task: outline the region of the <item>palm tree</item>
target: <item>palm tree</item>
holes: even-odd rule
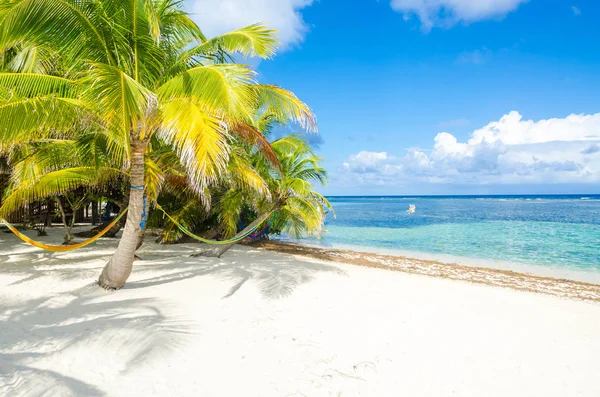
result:
[[[335,215],[332,205],[324,196],[314,190],[313,182],[325,185],[327,181],[327,171],[319,165],[321,160],[304,140],[295,135],[289,135],[272,143],[274,150],[278,155],[282,165],[282,177],[272,174],[272,178],[268,182],[278,209],[272,224],[273,233],[284,232],[289,235],[296,238],[307,235],[318,236],[322,234],[325,218],[328,212]],[[263,168],[268,166],[263,161]]]
[[[271,145],[281,164],[281,170],[276,170],[262,158],[256,158],[255,167],[269,188],[270,196],[257,196],[245,190],[232,188],[223,195],[217,206],[220,222],[226,230],[225,236],[230,237],[235,234],[243,209],[247,208],[256,215],[254,221],[236,235],[243,236],[250,230],[271,218],[271,231],[275,233],[283,232],[296,238],[305,235],[321,235],[327,212],[333,212],[333,208],[326,198],[314,190],[313,182],[317,182],[323,185],[327,183],[327,173],[319,164],[320,160],[307,143],[296,135],[290,135],[274,141]],[[215,247],[201,252],[202,256],[220,257],[235,244],[229,244]]]
[[[131,273],[138,238],[144,226],[142,221],[146,181],[146,154],[153,150],[153,141],[158,140],[170,145],[179,157],[194,190],[200,194],[216,179],[228,162],[227,136],[241,131],[239,126],[248,125],[239,136],[255,143],[264,139],[260,133],[249,125],[251,110],[255,108],[261,94],[270,89],[283,105],[281,112],[305,125],[313,123],[312,113],[295,97],[273,88],[260,88],[255,81],[253,72],[246,66],[226,62],[229,53],[238,52],[246,56],[271,57],[276,47],[274,32],[259,25],[254,25],[208,40],[181,8],[180,0],[15,0],[0,4],[0,48],[8,48],[36,46],[60,55],[60,66],[49,73],[37,71],[30,73],[0,73],[0,87],[4,92],[0,106],[0,150],[31,140],[59,140],[73,130],[102,135],[106,141],[110,156],[121,161],[130,183],[129,210],[124,232],[116,251],[105,267],[98,282],[105,289],[120,289]],[[97,176],[98,168],[77,167],[58,170],[46,178],[47,183],[29,191],[36,196],[43,197],[60,194],[88,182]],[[10,209],[6,201],[0,209],[0,216],[4,216]]]
[[[267,184],[253,167],[251,157],[247,151],[249,145],[243,145],[239,139],[232,139],[229,143],[230,149],[228,163],[224,170],[220,173],[218,181],[213,184],[200,195],[196,193],[186,177],[185,170],[181,166],[172,152],[165,148],[152,153],[154,179],[163,181],[157,200],[170,216],[187,229],[197,232],[207,232],[211,239],[218,235],[220,227],[218,223],[218,208],[224,194],[231,189],[242,191],[253,197],[269,198],[270,194]],[[160,211],[153,211],[149,220],[149,226],[163,229],[158,241],[162,243],[174,243],[185,237],[178,225],[174,223]],[[268,145],[264,147],[253,148],[253,155],[261,157],[271,164],[275,164],[279,170],[279,164],[275,151]]]

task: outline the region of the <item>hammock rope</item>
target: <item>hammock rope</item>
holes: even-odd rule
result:
[[[115,226],[120,219],[124,216],[128,209],[127,208],[119,214],[110,224],[96,235],[89,239],[77,244],[69,245],[63,245],[59,246],[43,244],[32,239],[23,234],[7,221],[3,219],[0,219],[1,222],[8,227],[10,231],[23,241],[28,244],[47,251],[56,252],[65,252],[77,250],[82,248],[95,242],[107,233],[111,228]]]
[[[225,240],[213,240],[205,239],[193,233],[188,230],[170,215],[156,202],[156,208],[163,212],[166,217],[174,224],[185,234],[194,239],[201,242],[212,245],[225,245],[234,244],[250,236],[259,228],[260,224],[258,224],[240,236]]]

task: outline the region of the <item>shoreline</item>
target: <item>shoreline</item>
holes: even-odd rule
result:
[[[423,259],[414,258],[398,255],[392,255],[333,248],[325,248],[286,242],[270,241],[251,244],[251,246],[276,252],[289,254],[338,263],[346,263],[354,265],[453,280],[464,281],[472,283],[555,296],[570,299],[596,302],[600,302],[600,284],[581,281],[529,274],[508,270]]]
[[[354,251],[353,252],[406,258],[420,260],[438,262],[445,264],[459,264],[473,267],[512,271],[517,273],[557,279],[561,280],[565,279],[575,281],[579,281],[584,283],[600,285],[600,269],[584,269],[569,267],[564,267],[556,265],[504,261],[495,259],[459,256],[450,254],[431,252],[414,251],[383,247],[363,245],[345,244],[340,244],[322,245],[315,243],[282,239],[272,240],[273,241],[329,250]]]

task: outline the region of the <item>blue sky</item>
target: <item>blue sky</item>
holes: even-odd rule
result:
[[[600,3],[589,0],[477,0],[350,0],[198,0],[188,7],[210,35],[261,20],[279,29],[284,48],[275,59],[258,64],[261,81],[278,84],[293,91],[313,108],[319,119],[320,137],[312,137],[330,173],[330,185],[321,190],[327,194],[413,194],[600,193],[600,176],[600,38]]]

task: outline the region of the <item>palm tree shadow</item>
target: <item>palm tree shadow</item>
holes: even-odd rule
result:
[[[297,287],[313,280],[316,273],[329,272],[341,275],[346,274],[343,270],[336,266],[316,261],[304,260],[297,260],[289,255],[254,249],[246,247],[237,247],[221,259],[209,258],[183,258],[178,264],[168,263],[144,266],[146,271],[169,271],[166,275],[155,276],[129,283],[124,287],[128,289],[143,288],[208,275],[212,275],[233,283],[228,293],[222,298],[230,298],[250,281],[254,282],[260,290],[262,296],[267,299],[280,299],[290,296]]]
[[[31,367],[12,363],[14,357],[0,353],[0,382],[5,375],[6,374],[18,373],[17,380],[12,381],[14,387],[7,385],[5,391],[2,381],[0,384],[0,392],[6,396],[41,396],[48,392],[48,385],[52,383],[58,383],[66,386],[71,395],[80,396],[100,397],[106,394],[94,386],[86,383],[75,378],[63,375],[55,371],[50,370],[34,369]]]
[[[92,279],[99,275],[97,265],[103,263],[113,252],[117,242],[106,239],[101,239],[92,246],[69,252],[53,252],[43,251],[20,241],[13,234],[0,237],[0,270],[3,275],[11,275],[20,278],[7,285],[10,286],[22,284],[44,277],[50,276],[65,280],[79,279],[88,277]],[[49,230],[49,234],[46,238],[52,244],[56,243],[57,230]],[[89,262],[89,266],[81,267],[85,262]],[[2,248],[10,249],[4,252]],[[73,267],[77,267],[76,272]]]
[[[42,298],[9,304],[0,302],[0,374],[0,395],[18,397],[47,395],[50,389],[54,395],[77,396],[104,396],[105,392],[96,386],[74,376],[69,372],[80,364],[93,371],[94,360],[89,362],[84,358],[76,358],[76,363],[62,365],[66,360],[61,360],[61,368],[49,368],[47,363],[54,357],[63,353],[69,355],[69,350],[76,351],[82,347],[94,346],[106,336],[111,336],[111,343],[107,346],[101,345],[102,354],[130,354],[120,372],[126,372],[156,353],[164,354],[164,350],[172,350],[184,343],[191,327],[179,318],[168,317],[158,308],[159,300],[148,298],[113,299],[119,295],[109,295],[94,284],[76,290],[54,296],[50,299]],[[108,296],[112,297],[110,301],[102,300]],[[162,308],[166,304],[159,302]]]
[[[190,258],[189,254],[196,252],[199,246],[185,244],[177,247],[177,255],[186,255],[174,259],[173,250],[166,250],[155,244],[149,244],[140,252],[143,259],[134,269],[137,280],[127,284],[121,293],[109,294],[92,284],[115,243],[101,241],[92,249],[83,249],[74,253],[46,253],[19,246],[17,250],[0,257],[2,275],[12,276],[15,280],[4,285],[19,288],[26,288],[38,279],[50,277],[72,283],[83,279],[91,283],[78,289],[32,299],[20,300],[0,299],[0,396],[30,397],[49,394],[71,396],[105,396],[103,385],[86,382],[87,377],[75,375],[79,366],[92,367],[96,361],[87,362],[84,358],[76,358],[76,364],[64,363],[63,357],[70,357],[74,351],[98,351],[102,354],[129,354],[122,361],[121,373],[126,373],[152,357],[181,347],[191,336],[191,329],[196,327],[183,318],[166,314],[165,301],[155,297],[133,298],[127,293],[127,289],[140,289],[203,276],[215,276],[233,284],[222,299],[233,297],[241,288],[257,287],[265,299],[280,299],[289,296],[300,286],[313,280],[316,274],[326,272],[343,275],[341,268],[316,261],[296,260],[292,256],[237,246],[221,259],[209,258]],[[56,356],[61,358],[61,367],[49,367],[50,363],[56,363]],[[107,346],[96,345],[105,342],[108,335],[112,342]]]

